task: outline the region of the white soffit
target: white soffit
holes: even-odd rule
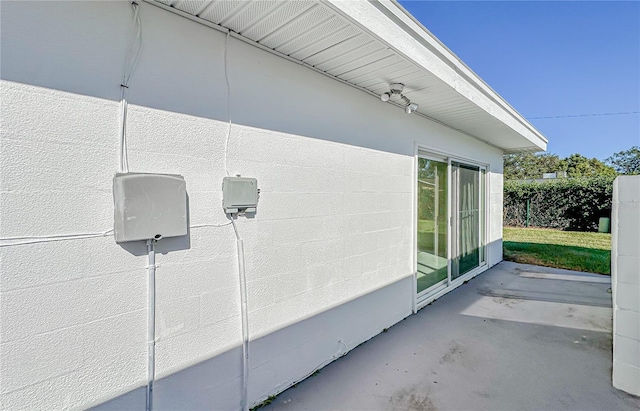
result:
[[[146,0],[163,8],[213,27],[217,26],[230,30],[240,38],[268,49],[378,96],[389,90],[389,84],[397,82],[405,84],[405,95],[420,106],[418,114],[422,115],[510,152],[546,150],[547,139],[500,97],[450,51],[393,0],[252,0]]]

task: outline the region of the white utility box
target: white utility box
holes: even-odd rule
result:
[[[241,213],[255,213],[257,205],[259,193],[256,178],[232,177],[225,177],[223,180],[223,207],[226,214]]]
[[[114,217],[114,233],[116,242],[123,242],[181,236],[187,235],[187,208],[186,183],[183,177],[179,175],[139,173],[121,173],[115,175],[113,181],[113,191],[115,208]]]

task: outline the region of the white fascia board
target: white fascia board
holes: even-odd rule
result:
[[[458,93],[492,116],[531,142],[525,150],[532,151],[533,146],[539,150],[546,150],[548,140],[532,125],[482,80],[423,26],[394,1],[386,0],[355,1],[351,0],[324,0],[325,3],[386,44],[392,49],[413,63],[435,75],[451,87]]]

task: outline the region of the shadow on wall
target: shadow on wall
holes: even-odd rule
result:
[[[230,119],[235,124],[342,143],[400,154],[413,156],[413,142],[416,137],[432,131],[445,139],[453,131],[421,118],[404,114],[404,110],[382,102],[375,97],[233,38],[226,43],[224,34],[143,2],[139,6],[143,30],[142,53],[128,90],[129,102],[134,105],[226,122]],[[119,101],[121,76],[129,43],[132,11],[129,2],[56,2],[50,3],[2,2],[2,79],[115,101]],[[24,25],[23,21],[34,21],[38,23]],[[470,138],[471,144],[482,144]]]

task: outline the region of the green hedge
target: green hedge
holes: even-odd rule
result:
[[[521,181],[515,180],[505,181],[504,188],[504,226],[526,226],[526,202],[530,199],[530,207],[529,226],[572,230],[591,231],[597,230],[600,217],[610,217],[612,191],[614,177],[593,177],[589,178],[571,178],[540,181]]]

